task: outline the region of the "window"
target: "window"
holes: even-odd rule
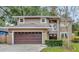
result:
[[[57,20],[49,20],[49,23],[57,23]]]
[[[46,23],[46,18],[42,18],[41,21],[42,23]]]
[[[23,19],[20,19],[20,22],[23,22]]]
[[[65,38],[69,38],[67,36],[67,33],[65,33]]]
[[[52,31],[56,31],[57,29],[57,24],[53,23],[54,24],[50,24],[50,29],[51,27]]]
[[[62,34],[61,32],[61,38],[68,38],[68,34],[63,32]]]
[[[56,41],[57,37],[57,34],[49,34],[49,38],[50,40],[54,40],[55,39]]]
[[[42,22],[45,22],[45,19],[42,19]]]
[[[53,26],[54,30],[58,29],[57,28],[57,25],[55,23]]]

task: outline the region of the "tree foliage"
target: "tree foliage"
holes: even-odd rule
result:
[[[38,16],[36,15],[41,16],[47,16],[56,15],[54,11],[56,10],[54,9],[53,9],[49,11],[48,8],[50,7],[46,7],[42,6],[44,7],[36,6],[1,6],[0,8],[1,14],[0,19],[2,20],[6,20],[11,23],[14,23],[14,19],[13,21],[12,16]],[[52,12],[52,10],[53,10],[53,11]]]

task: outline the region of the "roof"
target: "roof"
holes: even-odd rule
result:
[[[61,21],[64,21],[66,18],[61,17],[57,16],[11,16],[14,18],[54,18],[61,19]],[[70,18],[67,18],[67,21],[72,21],[72,22],[74,21]]]
[[[61,18],[58,16],[11,16],[14,18]]]
[[[4,31],[7,32],[8,30],[9,29],[2,27],[4,28],[0,27],[0,31]]]

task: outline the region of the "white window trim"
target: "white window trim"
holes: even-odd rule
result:
[[[25,23],[25,19],[23,18],[19,18],[19,23],[23,23],[21,24]],[[23,19],[23,22],[20,22],[20,19]]]
[[[45,18],[41,18],[40,21],[42,23],[47,23],[47,19]],[[45,19],[45,22],[42,22],[42,19]]]

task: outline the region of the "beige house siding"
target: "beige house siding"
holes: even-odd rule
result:
[[[7,43],[10,44],[12,44],[12,32],[9,32],[7,39]]]
[[[7,42],[7,43],[12,44],[12,37],[12,32],[38,32],[42,32],[42,44],[45,44],[45,40],[48,40],[48,33],[47,35],[48,31],[47,29],[9,29],[9,31],[10,32],[11,32],[11,33],[8,34],[10,35],[9,36]]]
[[[60,32],[68,32],[68,30],[69,26],[67,25],[71,22],[65,21],[60,21]],[[63,27],[63,25],[64,25],[64,26]]]
[[[25,19],[25,23],[27,24],[28,23],[40,23],[41,22],[40,19]]]
[[[24,22],[22,24],[18,18],[17,24],[18,22],[18,25],[23,24],[44,24],[41,22],[41,18],[37,19],[24,19]],[[47,18],[46,21],[47,25],[49,22]]]
[[[7,42],[7,36],[3,35],[1,35],[0,38],[0,42],[5,43]]]
[[[68,32],[68,26],[67,28],[65,27],[60,27],[60,32]]]
[[[71,39],[72,35],[72,22],[65,20],[67,21],[61,21],[59,22],[65,25],[65,27],[61,27],[61,24],[60,27],[60,35],[63,31],[64,34],[65,31],[68,35],[68,39],[71,40],[72,38]],[[61,38],[61,35],[60,36]]]

